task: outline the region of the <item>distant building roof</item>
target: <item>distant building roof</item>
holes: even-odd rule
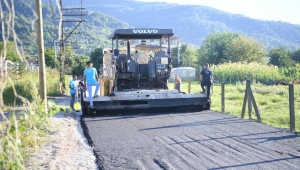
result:
[[[31,57],[25,60],[28,62],[26,63],[31,64],[32,63],[33,64],[37,64],[37,58],[35,57]]]

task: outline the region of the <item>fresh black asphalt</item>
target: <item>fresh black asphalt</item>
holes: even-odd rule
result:
[[[300,169],[300,135],[291,133],[287,130],[278,129],[264,124],[253,121],[211,111],[201,111],[203,112],[183,113],[143,114],[135,114],[100,116],[99,115],[82,117],[82,122],[86,135],[90,137],[90,141],[93,145],[100,169],[114,170],[121,169],[147,169],[151,170],[164,169],[194,170],[203,169],[269,169],[273,170],[278,169]]]

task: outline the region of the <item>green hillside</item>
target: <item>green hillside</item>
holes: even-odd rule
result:
[[[181,37],[183,42],[200,46],[202,42],[208,35],[216,30],[228,32],[240,33],[248,36],[252,36],[257,40],[261,41],[270,49],[275,47],[282,46],[294,50],[300,47],[300,26],[282,22],[265,21],[253,19],[239,15],[227,13],[222,11],[207,7],[194,5],[183,5],[164,3],[142,2],[131,0],[103,0],[99,1],[83,1],[83,5],[89,15],[83,18],[87,21],[82,23],[75,32],[80,34],[71,35],[66,44],[72,46],[79,53],[89,55],[92,50],[98,47],[105,47],[111,44],[106,38],[114,29],[135,27],[138,28],[170,28],[174,29],[175,35]],[[36,44],[36,36],[33,11],[35,10],[34,0],[14,0],[16,14],[14,27],[18,36],[22,41],[26,52],[30,55],[35,55],[37,47]],[[59,14],[56,6],[51,7],[48,0],[43,0],[44,36],[46,47],[53,47],[53,41],[58,39],[58,28]],[[63,7],[78,7],[80,1],[64,0]],[[65,32],[69,32],[75,27],[75,23],[65,23]],[[1,1],[2,5],[4,11],[8,11],[3,1]],[[55,0],[51,0],[52,4],[56,5]],[[2,36],[0,37],[1,42]]]
[[[115,29],[120,28],[130,28],[129,24],[112,17],[99,12],[91,12],[84,18],[86,22],[82,22],[78,28],[75,32],[81,34],[74,34],[69,37],[65,45],[71,45],[77,52],[82,54],[89,55],[92,50],[98,47],[106,47],[112,43],[105,37],[108,35]],[[33,12],[35,8],[34,0],[26,0],[26,4],[24,0],[14,0],[16,14],[14,22],[15,31],[18,36],[22,41],[24,48],[25,52],[29,55],[35,55],[37,50],[36,39],[36,34],[34,20],[35,18]],[[51,8],[50,4],[45,3],[43,6],[44,36],[45,47],[53,47],[53,41],[58,39],[58,32],[59,16],[58,12],[57,7]],[[75,23],[65,23],[64,33],[68,33],[76,26]],[[5,6],[5,4],[1,1],[3,7],[4,7],[3,11],[7,12],[8,11]],[[10,36],[9,40],[13,40],[12,36]],[[52,8],[54,12],[54,21],[53,17]],[[3,41],[1,36],[0,37],[0,41]],[[9,15],[6,15],[8,20]],[[2,34],[2,29],[0,29],[1,34]]]
[[[208,7],[196,5],[183,5],[155,2],[140,2],[132,0],[102,0],[100,1],[83,1],[83,5],[89,10],[101,12],[115,17],[130,24],[137,28],[139,27],[144,28],[170,28],[174,29],[175,35],[182,37],[184,42],[197,45],[201,45],[202,42],[208,35],[216,30],[220,31],[240,33],[248,36],[252,36],[256,39],[263,42],[269,49],[274,47],[283,46],[292,49],[297,49],[300,45],[300,25],[295,25],[283,22],[266,21],[248,18],[242,15],[232,14]],[[64,5],[75,5],[76,3],[71,0],[64,0]]]

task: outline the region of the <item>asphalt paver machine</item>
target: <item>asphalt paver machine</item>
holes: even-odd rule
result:
[[[105,52],[103,58],[103,74],[101,80],[101,96],[93,99],[94,108],[89,108],[89,102],[88,97],[84,98],[82,94],[81,102],[82,110],[84,115],[91,114],[132,113],[163,112],[174,112],[178,111],[182,112],[197,111],[210,108],[210,104],[207,100],[205,93],[191,93],[187,94],[181,91],[168,89],[168,81],[172,67],[171,56],[172,49],[171,48],[170,39],[174,34],[172,29],[116,29],[108,38],[112,40],[112,49]],[[134,46],[137,42],[140,44]]]

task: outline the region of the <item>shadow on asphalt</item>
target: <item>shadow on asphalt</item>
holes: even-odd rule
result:
[[[216,125],[225,124],[242,123],[246,121],[248,121],[247,120],[232,118],[224,118],[220,119],[216,119],[207,121],[201,121],[189,123],[177,124],[178,125],[164,126],[152,128],[141,129],[141,131],[152,130],[162,129],[171,128],[184,127],[199,126]]]
[[[287,139],[300,138],[300,135],[298,134],[293,134],[285,136],[273,137],[268,137],[254,138],[250,139],[253,140],[265,140],[257,143],[262,143],[271,141],[275,141]]]
[[[222,167],[207,169],[210,170],[219,170],[223,169],[236,168],[238,169],[244,167],[244,166],[248,166],[262,164],[275,162],[284,161],[298,159],[300,158],[300,156],[291,156],[293,157],[285,158],[276,159],[268,160],[264,161],[254,162],[243,164],[236,165],[226,166],[222,166]]]
[[[87,115],[82,115],[82,118],[88,118],[90,119],[85,121],[87,122],[94,121],[99,121],[116,120],[120,119],[137,118],[145,118],[153,116],[159,116],[166,117],[172,115],[180,115],[185,113],[204,114],[208,114],[213,111],[206,110],[205,111],[189,112],[191,111],[181,112],[165,112],[167,111],[162,112],[150,113],[119,113],[101,114],[97,114],[91,115],[93,114]],[[94,120],[89,120],[91,119],[96,119]],[[100,119],[97,119],[98,118]]]

